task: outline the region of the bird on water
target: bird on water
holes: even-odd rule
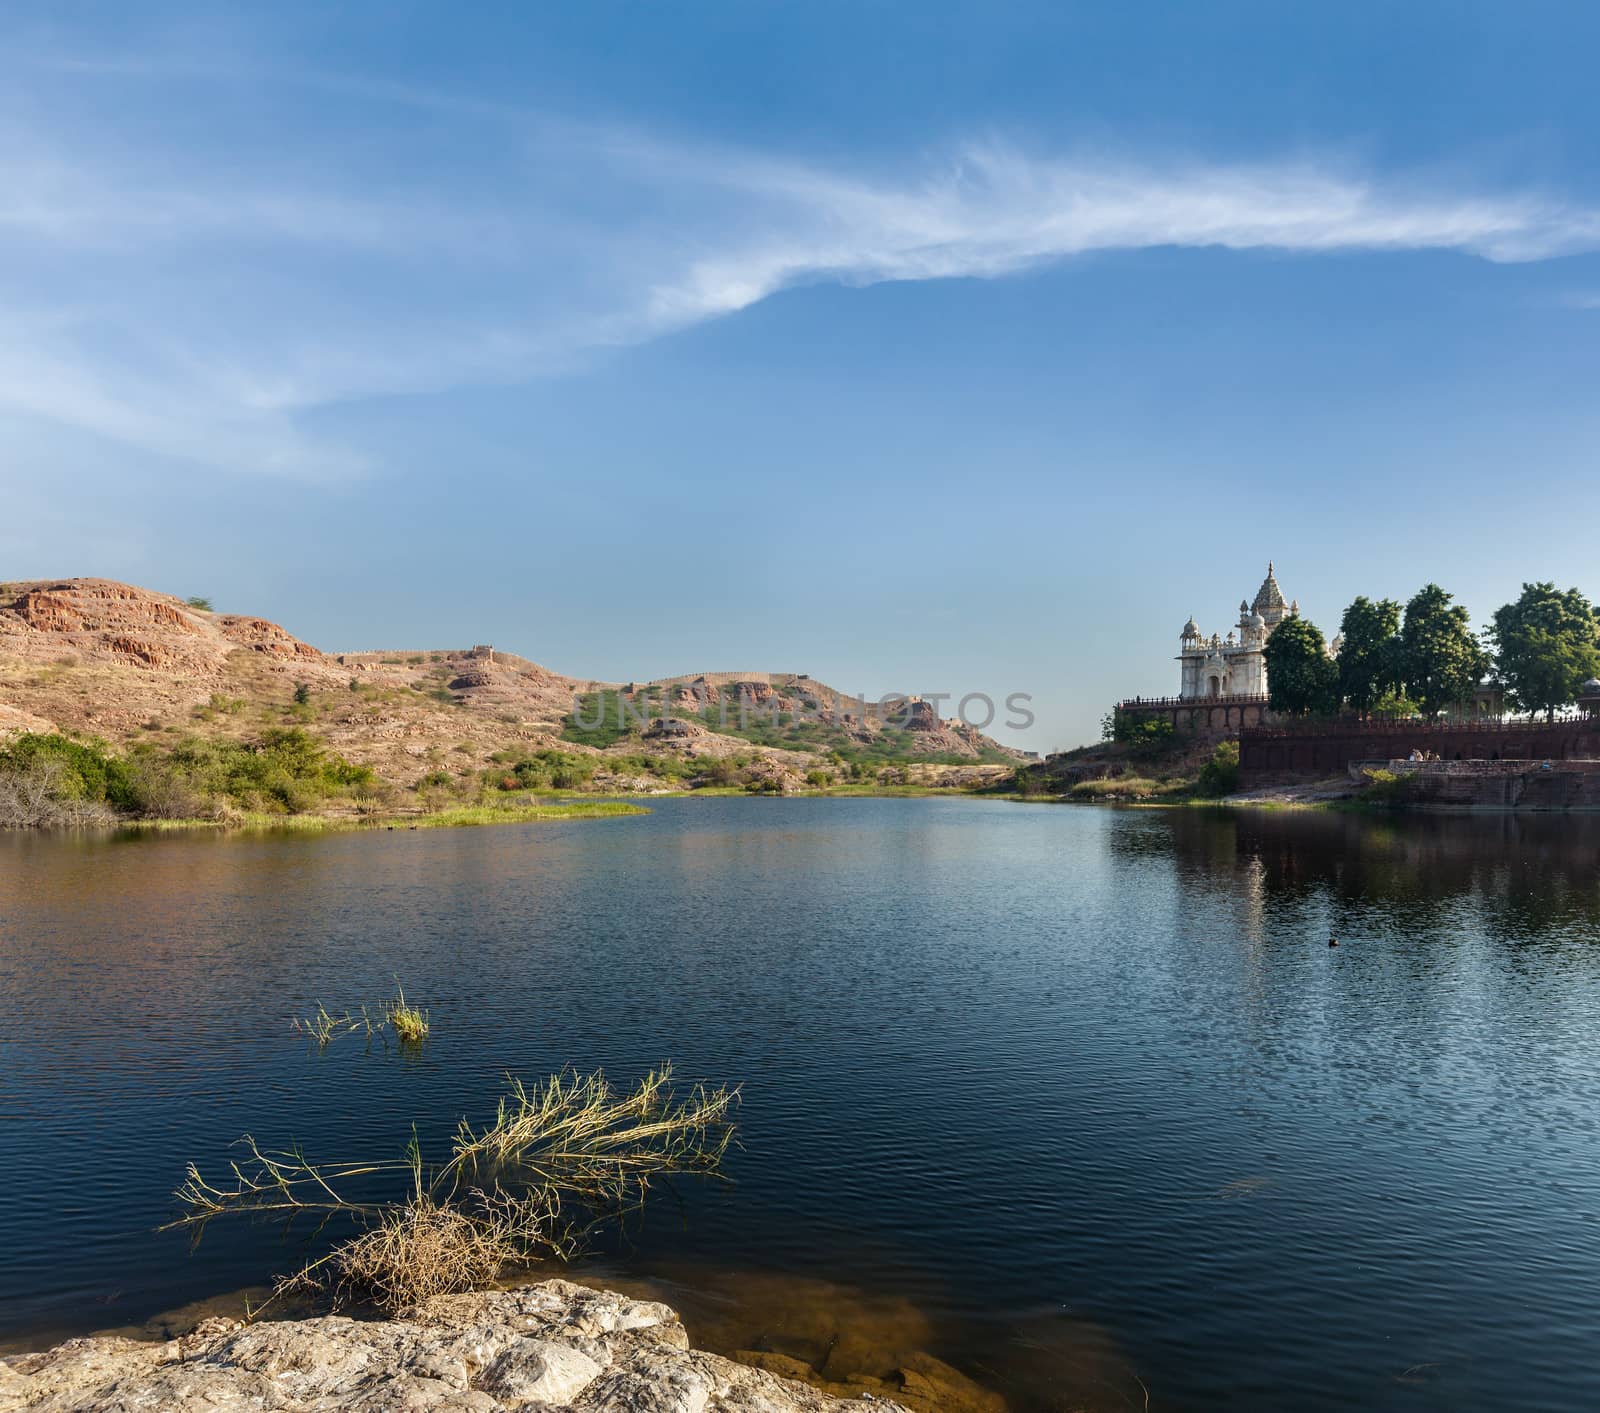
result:
[[[1328,945],[1330,948],[1339,946],[1339,942],[1336,936],[1330,935],[1328,941]]]

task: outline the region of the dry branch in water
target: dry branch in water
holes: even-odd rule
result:
[[[401,1159],[316,1166],[298,1149],[264,1152],[249,1134],[240,1140],[245,1156],[230,1163],[230,1178],[213,1185],[192,1165],[176,1194],[186,1213],[168,1226],[200,1228],[215,1217],[240,1213],[350,1219],[359,1231],[278,1283],[277,1293],[310,1287],[370,1297],[386,1309],[399,1309],[427,1296],[482,1288],[506,1269],[549,1257],[570,1259],[594,1225],[643,1203],[653,1177],[682,1173],[717,1175],[736,1131],[731,1115],[739,1091],[698,1086],[681,1099],[671,1090],[671,1066],[663,1066],[626,1093],[616,1092],[602,1074],[559,1073],[532,1088],[514,1079],[492,1122],[479,1130],[463,1119],[444,1165],[426,1169],[415,1135]],[[346,1197],[355,1184],[404,1189],[374,1202]]]

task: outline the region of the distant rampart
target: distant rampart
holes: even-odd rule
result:
[[[1268,711],[1266,695],[1205,698],[1134,698],[1118,702],[1116,710],[1142,719],[1157,718],[1169,720],[1176,735],[1198,739],[1221,739],[1237,737],[1244,730],[1273,720]]]
[[[1404,760],[1414,752],[1446,762],[1477,761],[1567,761],[1600,758],[1600,718],[1586,715],[1547,721],[1498,719],[1451,722],[1408,719],[1305,721],[1248,726],[1240,732],[1240,768],[1246,784],[1259,785],[1278,779],[1317,779],[1345,773],[1352,762]]]

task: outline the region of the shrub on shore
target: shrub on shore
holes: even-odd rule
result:
[[[1417,786],[1415,777],[1409,773],[1397,773],[1382,767],[1375,767],[1363,770],[1364,784],[1360,794],[1361,799],[1371,804],[1390,807],[1401,806],[1414,797]]]
[[[1068,792],[1068,798],[1083,801],[1126,799],[1142,800],[1177,792],[1181,787],[1169,783],[1132,775],[1125,775],[1077,782]]]
[[[585,788],[593,778],[599,763],[594,758],[548,749],[524,753],[498,752],[490,758],[494,769],[484,773],[484,778],[502,791],[527,790],[576,790]]]
[[[1139,760],[1155,760],[1170,754],[1180,746],[1172,721],[1165,716],[1147,715],[1117,708],[1102,719],[1102,733],[1105,740],[1125,747],[1129,755]]]
[[[1203,796],[1220,797],[1238,792],[1240,784],[1240,749],[1238,741],[1224,741],[1217,744],[1211,756],[1202,766],[1197,779],[1197,789]]]
[[[135,781],[129,766],[98,742],[78,742],[56,733],[20,735],[0,750],[0,827],[40,827],[103,824],[136,807]]]
[[[332,798],[369,797],[379,786],[375,773],[332,752],[302,728],[271,728],[252,741],[210,740],[188,736],[170,745],[138,744],[125,756],[114,755],[103,742],[74,740],[58,734],[24,734],[0,750],[0,825],[13,827],[113,823],[119,818],[165,819],[222,818],[233,812],[301,814]]]

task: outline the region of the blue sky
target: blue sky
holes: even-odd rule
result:
[[[1285,591],[1330,632],[1355,593],[1402,597],[1437,579],[1483,619],[1530,578],[1600,590],[1600,178],[1596,8],[1572,4],[934,4],[430,5],[389,3],[243,7],[18,3],[0,13],[0,575],[105,574],[271,616],[326,649],[494,642],[570,673],[623,679],[705,669],[802,669],[850,691],[1032,692],[1039,724],[1017,742],[1044,750],[1090,738],[1116,695],[1171,691],[1180,624],[1225,628],[1274,558]]]

